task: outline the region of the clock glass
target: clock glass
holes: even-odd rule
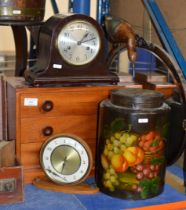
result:
[[[78,183],[83,180],[87,177],[90,171],[91,167],[91,162],[92,160],[91,153],[87,146],[85,142],[74,137],[70,136],[59,136],[54,138],[53,138],[46,142],[42,148],[41,150],[40,157],[42,167],[48,177],[53,181],[60,184],[74,184]]]
[[[87,21],[81,20],[74,20],[65,25],[61,30],[57,38],[57,47],[62,58],[68,63],[72,65],[84,65],[90,63],[97,55],[100,49],[100,37],[98,31],[94,25]]]

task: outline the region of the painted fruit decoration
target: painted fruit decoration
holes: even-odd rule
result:
[[[157,194],[162,186],[161,179],[161,167],[164,167],[165,162],[164,153],[165,143],[163,138],[158,131],[152,130],[142,134],[135,133],[129,130],[127,131],[122,130],[122,131],[112,133],[106,140],[101,157],[101,164],[103,168],[103,172],[102,183],[105,189],[113,193],[116,190],[125,191],[125,190],[133,192],[139,194],[140,197],[143,198],[149,197],[149,194]]]
[[[139,138],[139,145],[144,151],[149,152],[155,153],[160,150],[164,148],[164,142],[162,138],[159,133],[154,131],[151,131],[146,134],[141,135]]]

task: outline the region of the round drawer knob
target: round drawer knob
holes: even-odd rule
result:
[[[46,112],[48,112],[52,110],[53,108],[53,102],[48,100],[46,101],[42,104],[42,110]]]
[[[49,126],[45,127],[42,131],[43,135],[45,136],[49,136],[53,134],[53,128]]]

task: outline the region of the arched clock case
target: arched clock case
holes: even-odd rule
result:
[[[107,46],[104,33],[101,26],[92,18],[88,16],[80,14],[75,14],[63,15],[59,14],[51,17],[41,26],[39,35],[38,52],[38,58],[36,64],[31,68],[25,71],[25,79],[34,86],[46,84],[67,84],[102,83],[110,83],[115,84],[118,82],[118,78],[114,73],[110,73],[106,64]]]

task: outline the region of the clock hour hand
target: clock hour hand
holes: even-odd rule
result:
[[[89,33],[87,33],[89,32],[85,33],[81,40],[77,42],[77,45],[81,45],[81,44],[86,37],[87,37]]]

